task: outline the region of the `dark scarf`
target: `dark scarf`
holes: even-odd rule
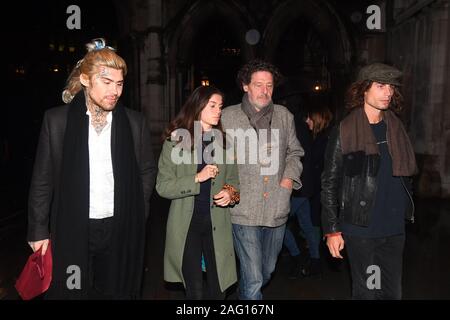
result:
[[[252,106],[248,98],[248,94],[246,92],[243,97],[241,107],[243,111],[249,119],[251,125],[257,132],[259,137],[259,129],[267,129],[267,136],[268,142],[270,142],[271,135],[270,133],[272,117],[274,109],[274,106],[272,100],[266,107],[262,108],[259,112],[255,110],[255,106]]]
[[[383,112],[383,118],[387,126],[387,139],[389,152],[392,158],[393,172],[393,176],[411,176],[418,172],[413,147],[401,121],[390,109]],[[340,133],[342,149],[343,154],[346,154],[359,151],[364,151],[366,155],[379,154],[379,149],[375,138],[366,114],[363,108],[357,108],[350,113],[341,123],[340,128]]]
[[[86,114],[87,110],[84,93],[80,92],[75,97],[69,107],[64,142],[61,175],[60,195],[55,230],[52,231],[54,262],[52,286],[49,291],[49,298],[66,299],[83,299],[88,298],[88,260],[89,188],[90,184],[89,173],[89,149],[88,144],[89,118]],[[144,200],[141,179],[135,155],[134,145],[129,120],[122,105],[118,104],[113,112],[113,116],[111,136],[111,147],[114,182],[114,219],[111,246],[112,253],[109,263],[108,277],[109,279],[107,288],[102,288],[106,293],[111,294],[112,298],[123,299],[137,298],[140,292],[142,269],[143,265],[145,221],[144,214]],[[79,266],[81,271],[81,290],[67,290],[66,282],[71,274],[66,273],[67,267],[71,265]]]

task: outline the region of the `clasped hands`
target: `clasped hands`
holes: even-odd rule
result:
[[[195,175],[195,181],[196,183],[200,183],[216,177],[219,173],[219,169],[218,169],[217,165],[206,165],[202,170]],[[230,204],[231,200],[231,195],[229,191],[224,189],[223,188],[220,192],[213,196],[214,202],[217,206],[225,207],[226,206]]]

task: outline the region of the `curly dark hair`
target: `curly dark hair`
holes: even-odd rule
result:
[[[243,66],[242,66],[237,75],[236,80],[238,87],[242,89],[243,84],[248,85],[251,81],[251,77],[253,73],[260,71],[266,71],[272,74],[273,77],[274,87],[278,85],[282,81],[282,76],[278,68],[272,64],[266,61],[258,59],[254,59],[249,62]]]
[[[372,87],[373,81],[369,80],[365,80],[363,81],[355,82],[351,85],[347,91],[346,96],[346,109],[352,109],[364,106],[364,93]],[[398,87],[394,86],[394,92],[390,104],[389,108],[397,114],[399,114],[403,109],[404,104],[404,100],[402,95],[399,90]]]

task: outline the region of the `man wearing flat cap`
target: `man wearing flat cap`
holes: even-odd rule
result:
[[[374,63],[361,68],[356,81],[350,87],[347,94],[347,106],[351,111],[332,132],[325,155],[325,166],[322,178],[322,216],[323,230],[331,256],[342,259],[341,251],[345,245],[351,269],[353,299],[401,299],[402,259],[405,237],[405,221],[414,221],[414,208],[411,189],[411,178],[417,171],[414,150],[402,122],[396,115],[401,111],[403,100],[398,88],[401,84],[400,80],[402,73],[394,67],[380,63]]]

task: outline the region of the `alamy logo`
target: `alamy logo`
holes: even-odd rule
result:
[[[67,18],[66,23],[66,25],[69,30],[71,30],[75,29],[80,30],[81,28],[81,10],[79,6],[75,5],[71,5],[67,7],[66,12],[68,14],[72,14]]]
[[[366,19],[366,25],[369,30],[381,30],[381,8],[377,5],[371,5],[367,8],[366,13],[371,15]]]
[[[370,275],[366,282],[367,287],[369,290],[380,289],[381,289],[381,274],[380,267],[376,265],[371,265],[367,268],[366,273]]]
[[[79,266],[75,265],[71,265],[67,267],[66,273],[71,275],[67,278],[66,283],[66,285],[69,290],[77,289],[81,289],[81,270]]]
[[[254,129],[227,129],[225,133],[227,138],[225,144],[225,148],[222,147],[223,135],[221,131],[213,128],[207,135],[202,133],[202,128],[199,121],[194,121],[194,140],[192,144],[191,133],[185,129],[178,129],[173,132],[170,140],[179,142],[176,148],[171,149],[171,161],[175,164],[201,164],[203,159],[206,164],[252,164],[259,165],[261,175],[275,175],[279,169],[279,137],[280,133],[278,129],[260,129],[257,134]],[[210,142],[204,149],[202,154],[202,146],[203,142]],[[190,153],[193,145],[196,152]],[[224,157],[224,151],[227,151]]]

